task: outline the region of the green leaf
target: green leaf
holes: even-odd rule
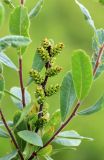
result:
[[[44,63],[41,57],[38,52],[39,51],[36,51],[33,61],[32,67],[35,71],[36,70],[40,72],[43,68],[45,64]]]
[[[38,152],[38,155],[41,156],[50,155],[52,151],[52,145],[48,145],[48,146],[42,149]]]
[[[18,7],[14,9],[14,10],[10,17],[9,25],[9,29],[12,34],[26,36],[24,37],[29,37],[29,31],[30,23],[28,13],[27,8],[26,8],[22,5]],[[25,52],[26,48],[26,46],[24,47],[21,46],[20,51],[19,49],[19,54],[23,54]]]
[[[30,24],[28,14],[27,8],[23,7],[24,6],[20,6],[16,8],[15,8],[10,17],[9,26],[10,32],[13,34],[18,35],[22,35],[26,37],[30,36],[29,35],[29,28]]]
[[[94,22],[89,12],[85,7],[85,6],[81,4],[78,0],[75,0],[76,4],[80,7],[81,10],[84,15],[85,18],[89,24],[94,30],[96,33],[96,29],[94,23]]]
[[[15,48],[22,47],[23,46],[24,47],[30,44],[31,40],[29,38],[22,36],[11,35],[9,36],[5,36],[7,37],[0,38],[0,51],[5,50],[3,49],[7,49],[6,48],[11,46]]]
[[[94,105],[86,109],[79,112],[78,111],[78,115],[89,115],[97,112],[104,108],[104,94]]]
[[[18,71],[18,68],[16,66],[7,55],[2,52],[0,52],[0,62],[9,67],[17,71]]]
[[[61,137],[73,139],[83,139],[92,140],[90,141],[94,140],[91,138],[80,136],[76,131],[72,130],[68,131],[64,131],[59,133],[58,136],[59,137]]]
[[[0,128],[0,137],[6,138],[10,138],[9,137],[8,133],[4,131],[4,130]]]
[[[78,50],[74,51],[74,53],[72,57],[72,74],[75,88],[78,100],[83,100],[88,94],[91,87],[91,86],[93,79],[92,65],[90,61],[90,57],[87,55],[85,51],[81,50]]]
[[[13,152],[9,154],[4,157],[0,158],[0,160],[11,160],[16,157],[17,153],[17,151],[13,151]]]
[[[79,139],[73,139],[61,138],[57,137],[54,141],[55,143],[65,146],[70,147],[68,146],[75,147],[76,147],[80,145],[81,144],[81,140]]]
[[[12,127],[13,126],[13,122],[11,121],[7,121],[8,126]],[[1,120],[0,122],[0,126],[4,126],[4,124]]]
[[[32,69],[36,70],[40,72],[43,68],[45,64],[44,63],[41,57],[38,52],[37,50],[36,52],[33,60]],[[28,81],[27,85],[31,84],[33,81],[34,80],[30,77]]]
[[[29,16],[29,18],[32,18],[37,16],[40,12],[42,8],[44,0],[38,0],[38,1],[34,8],[30,11]]]
[[[60,91],[60,103],[61,117],[62,121],[64,121],[69,113],[76,99],[76,95],[73,82],[72,76],[70,72],[68,72],[65,76],[62,83]]]
[[[10,89],[10,93],[14,95],[19,98],[19,100],[12,96],[11,97],[12,100],[16,105],[19,109],[23,109],[22,98],[21,88],[17,87],[13,87]],[[26,106],[30,104],[31,102],[31,97],[28,91],[25,89],[25,100]],[[20,102],[20,100],[21,100],[21,101]]]
[[[4,21],[4,11],[5,13],[4,9],[4,5],[3,7],[2,3],[0,3],[0,27],[1,27]]]
[[[27,142],[36,146],[41,146],[42,148],[43,144],[40,136],[34,132],[26,130],[18,132],[19,137],[26,141]]]
[[[92,40],[92,43],[93,54],[92,61],[93,67],[94,69],[98,56],[99,52],[101,48],[104,43],[104,30],[102,29],[97,29],[96,31],[96,35],[95,33]],[[96,73],[94,77],[95,79],[99,77],[104,71],[104,56],[103,51],[101,55],[99,67],[97,69]]]

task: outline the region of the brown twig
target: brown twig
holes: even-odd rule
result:
[[[5,127],[7,130],[16,148],[19,156],[21,160],[24,160],[24,158],[21,151],[20,150],[20,149],[15,139],[15,138],[12,133],[7,123],[6,122],[6,121],[1,109],[0,110],[0,115]]]
[[[22,57],[20,55],[19,60],[19,74],[20,84],[22,97],[22,104],[24,108],[26,104],[25,103],[25,90],[23,82],[22,68]]]

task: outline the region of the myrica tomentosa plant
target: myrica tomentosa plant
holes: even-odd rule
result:
[[[19,160],[25,160],[40,159],[52,160],[51,155],[52,155],[63,150],[78,147],[83,139],[93,140],[89,138],[81,136],[74,130],[64,131],[62,130],[70,123],[72,119],[78,115],[89,115],[96,112],[100,110],[104,107],[104,94],[99,98],[95,104],[82,111],[77,111],[82,105],[91,88],[92,83],[93,84],[97,77],[99,77],[104,70],[104,29],[96,29],[94,22],[91,17],[88,11],[79,1],[75,0],[76,4],[79,6],[87,21],[94,30],[94,36],[92,41],[93,51],[93,55],[91,59],[85,51],[79,49],[73,52],[72,59],[72,71],[69,71],[64,77],[61,85],[57,84],[48,86],[48,81],[51,77],[56,76],[61,72],[62,68],[55,64],[55,58],[60,55],[64,47],[64,43],[59,43],[55,44],[53,40],[45,38],[37,49],[34,57],[32,67],[29,72],[29,78],[25,87],[23,79],[22,57],[25,52],[27,47],[31,42],[29,35],[30,19],[37,16],[41,9],[43,4],[43,0],[39,0],[35,7],[28,13],[28,10],[25,6],[25,1],[21,0],[19,6],[15,6],[12,0],[3,0],[0,4],[0,25],[2,25],[4,17],[4,8],[3,3],[13,9],[10,15],[9,28],[11,35],[6,36],[0,39],[0,102],[6,93],[11,97],[14,104],[18,109],[13,118],[13,121],[7,121],[3,113],[1,108],[2,102],[0,108],[0,137],[7,138],[10,143],[12,149],[11,153],[1,158],[0,160],[12,160],[10,159]],[[18,72],[20,83],[20,87],[12,87],[10,91],[6,90],[5,82],[5,78],[3,76],[3,68],[2,63]],[[51,116],[48,112],[47,98],[53,95],[59,91],[60,93],[60,110],[55,111]],[[12,61],[5,53],[5,50],[9,47],[14,47],[18,55],[19,66],[17,67]],[[34,83],[34,93],[35,103],[31,102],[31,98],[30,94],[27,90],[32,83]],[[56,150],[53,145],[55,143],[64,146]],[[104,1],[99,0],[102,4]],[[3,127],[5,127],[5,131]]]

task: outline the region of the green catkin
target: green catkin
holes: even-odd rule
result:
[[[37,70],[34,70],[32,68],[29,74],[30,74],[30,77],[32,77],[36,84],[41,84],[44,80],[44,79]]]
[[[49,96],[47,97],[54,95],[52,94],[56,94],[59,90],[60,87],[59,84],[57,84],[54,86],[52,85],[46,89],[45,94],[46,92],[46,96]]]
[[[59,73],[61,73],[59,72],[63,69],[59,66],[54,66],[56,67],[49,68],[46,72],[46,74],[45,72],[46,76],[51,77],[57,75]]]

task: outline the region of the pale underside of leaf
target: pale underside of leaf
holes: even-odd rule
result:
[[[42,148],[43,144],[43,143],[40,136],[36,133],[31,131],[25,130],[23,131],[18,132],[19,137],[26,141],[27,142],[36,146],[41,146]]]
[[[96,104],[86,109],[79,112],[78,111],[78,115],[89,115],[97,112],[104,108],[104,95],[95,103]]]
[[[81,144],[81,140],[79,139],[75,139],[61,138],[59,137],[55,139],[54,142],[61,145],[69,147],[69,146],[72,147],[76,147],[80,145]]]

